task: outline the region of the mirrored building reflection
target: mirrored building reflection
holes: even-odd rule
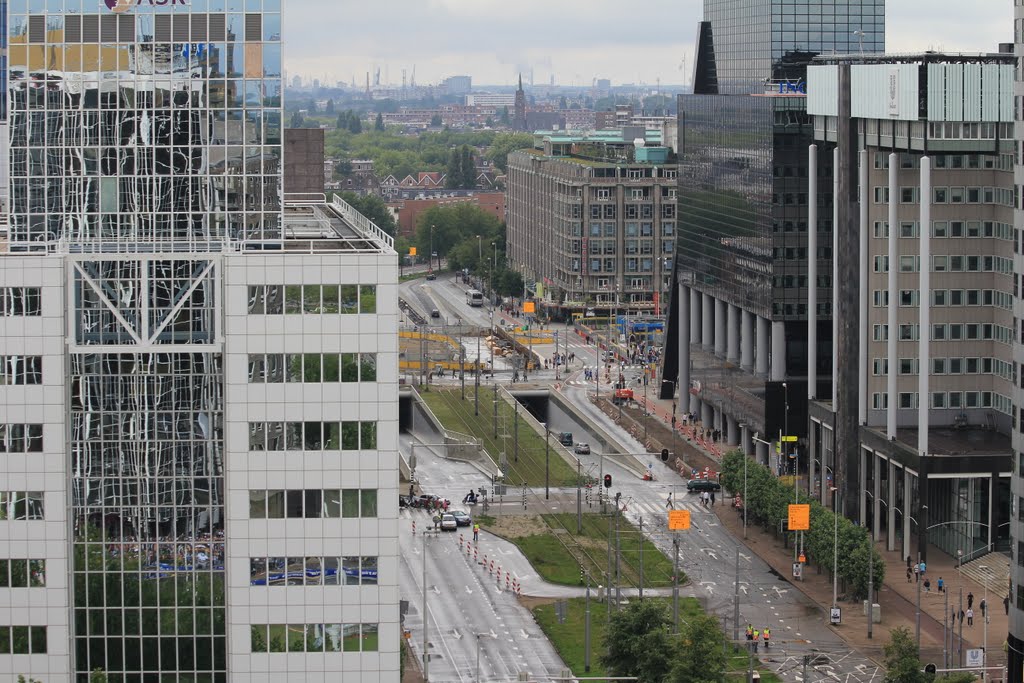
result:
[[[250,672],[277,669],[281,652],[304,652],[286,665],[292,681],[372,670],[375,680],[398,680],[397,518],[397,260],[392,239],[342,201],[287,197],[282,190],[281,0],[0,0],[6,43],[2,113],[7,121],[0,190],[8,200],[0,244],[0,450],[0,604],[13,605],[7,649],[0,649],[0,678],[24,674],[40,681],[86,681],[98,669],[117,682],[251,680]],[[254,515],[249,498],[287,492],[285,514]],[[268,379],[289,370],[287,380],[254,381],[247,357],[258,346]],[[297,439],[275,437],[274,426],[301,426]],[[278,292],[254,309],[249,292]],[[285,313],[282,292],[301,293]],[[267,435],[256,446],[249,435],[255,425]]]

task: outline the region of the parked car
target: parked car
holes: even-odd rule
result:
[[[415,498],[412,496],[399,495],[399,507],[402,508],[409,507]]]
[[[430,273],[429,271],[426,277],[426,280],[431,281],[432,281],[436,280],[436,276],[437,277],[435,273],[431,271]]]
[[[462,526],[467,527],[472,524],[472,520],[471,516],[467,513],[461,510],[453,510],[450,514],[455,518],[458,526]]]
[[[453,531],[457,529],[458,523],[454,515],[447,513],[442,516],[441,521],[441,531]]]
[[[586,455],[591,453],[591,450],[589,444],[582,442],[575,444],[574,451],[577,454]]]
[[[712,492],[716,492],[721,490],[721,486],[719,483],[712,480],[702,479],[692,479],[687,482],[687,492],[701,492],[705,491]]]
[[[574,442],[573,435],[571,432],[560,432],[558,436],[560,443],[565,446],[573,446]]]
[[[435,308],[431,310],[430,314],[431,318],[440,318],[440,311]]]
[[[416,508],[435,509],[435,502],[436,502],[443,507],[445,499],[440,496],[432,494],[423,494],[411,501],[410,506]]]

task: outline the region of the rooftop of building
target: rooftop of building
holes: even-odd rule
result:
[[[978,455],[994,455],[1012,452],[1012,445],[1010,436],[980,425],[965,425],[961,427],[953,426],[933,426],[928,428],[928,450],[930,455],[945,456]],[[913,449],[918,445],[918,428],[907,428],[897,428],[896,440]]]
[[[283,225],[284,251],[344,251],[386,253],[394,251],[394,239],[338,196],[334,196],[329,203],[322,194],[304,195],[285,195]]]
[[[985,52],[949,52],[926,51],[922,52],[892,53],[821,54],[813,58],[813,64],[833,64],[848,63],[863,64],[938,63],[1013,63],[1016,57],[1011,53],[997,52],[993,53]]]
[[[660,130],[646,129],[642,126],[627,126],[619,129],[572,132],[568,131],[539,131],[534,133],[534,149],[519,150],[526,153],[551,159],[570,161],[577,164],[596,167],[612,167],[624,164],[652,167],[675,164],[675,156],[671,148],[662,145],[663,138]]]

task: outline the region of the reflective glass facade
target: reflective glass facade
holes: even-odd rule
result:
[[[167,0],[165,5],[152,0],[15,0],[9,4],[8,36],[11,192],[10,231],[16,249],[53,249],[62,241],[109,251],[112,244],[275,240],[280,237],[281,61],[279,0]]]
[[[235,242],[243,249],[281,240],[281,63],[280,0],[13,0],[7,18],[11,250],[67,254],[68,345],[67,394],[70,552],[71,670],[76,681],[101,668],[112,681],[227,681],[225,554],[224,366],[221,253]]]
[[[702,27],[697,94],[679,96],[679,208],[678,273],[683,282],[692,282],[695,288],[772,320],[807,320],[807,289],[812,285],[820,288],[818,317],[830,317],[831,266],[831,150],[819,150],[819,249],[816,255],[807,255],[807,149],[814,139],[803,96],[765,96],[779,88],[772,83],[803,81],[808,61],[821,52],[872,52],[884,50],[884,0],[774,0],[768,3],[749,0],[706,0]],[[819,282],[806,282],[807,259],[819,258]],[[798,335],[788,335],[791,360],[800,355]]]

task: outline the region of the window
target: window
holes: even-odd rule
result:
[[[873,226],[874,238],[888,238],[889,234],[889,227],[888,222],[879,221],[875,221]]]
[[[326,315],[331,314],[368,314],[376,312],[376,285],[253,285],[248,287],[248,313],[257,315],[304,314]]]
[[[18,453],[43,452],[43,424],[0,424],[0,453]]]
[[[0,629],[0,654],[47,654],[47,626],[10,626],[2,625]]]
[[[907,256],[899,256],[899,272],[916,272],[917,268],[918,256],[911,255]]]
[[[606,200],[610,199],[610,189],[606,188],[598,188],[596,191],[596,198],[599,200]]]
[[[932,334],[931,339],[934,341],[944,341],[947,337],[947,328],[946,324],[932,324]]]
[[[943,272],[947,270],[948,266],[948,256],[942,255],[937,255],[932,257],[933,261],[933,271],[938,272]]]
[[[898,373],[901,375],[917,375],[917,359],[899,359],[899,369]]]
[[[932,295],[932,306],[947,306],[947,290],[933,290]]]
[[[946,358],[933,358],[932,360],[933,366],[932,370],[933,374],[946,374]]]
[[[20,521],[44,519],[44,508],[43,493],[39,491],[0,491],[0,519]]]
[[[46,559],[0,559],[0,588],[12,588],[45,587],[46,583]]]
[[[254,624],[250,626],[251,653],[307,653],[372,652],[378,650],[379,632],[378,623],[354,623],[296,624]]]
[[[948,188],[944,187],[933,187],[933,203],[947,203],[948,199]]]
[[[932,225],[932,236],[936,238],[944,238],[948,236],[948,226],[947,222],[943,221],[935,221]]]
[[[898,406],[902,409],[909,409],[916,408],[916,393],[908,392],[900,392],[898,396]]]
[[[946,407],[946,394],[943,392],[935,392],[931,394],[932,399],[931,404],[932,409],[940,409]]]
[[[275,490],[249,490],[250,519],[318,518],[361,517],[377,517],[377,491],[373,489],[345,489],[340,491],[333,489]]]
[[[375,450],[377,446],[377,421],[314,422],[257,422],[249,423],[249,448],[250,452],[273,451],[314,451]]]
[[[12,355],[10,356],[0,356],[0,385],[37,385],[42,383],[42,356],[26,356]]]
[[[41,316],[41,289],[37,287],[0,287],[0,317]]]
[[[913,222],[900,222],[900,238],[915,238],[918,236],[917,231],[917,224]]]

